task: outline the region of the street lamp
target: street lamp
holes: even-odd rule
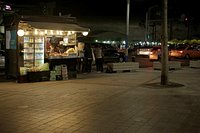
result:
[[[150,7],[149,7],[146,13],[146,22],[145,26],[146,24],[145,28],[146,26],[145,33],[145,41],[148,41],[149,37],[148,38],[149,34],[149,25],[151,17],[150,18],[151,12],[151,10],[159,5],[154,5]]]

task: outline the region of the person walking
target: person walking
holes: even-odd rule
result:
[[[96,69],[98,73],[103,72],[103,60],[102,47],[100,45],[96,45],[94,50],[95,60],[96,65]]]

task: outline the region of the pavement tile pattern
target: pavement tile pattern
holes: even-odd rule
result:
[[[152,84],[160,82],[160,71],[149,68],[141,68],[135,72],[113,73],[97,73],[94,71],[87,74],[79,74],[77,79],[61,81],[53,81],[29,83],[3,82],[0,83],[0,133],[200,133],[200,69],[193,69],[188,67],[184,67],[179,70],[169,71],[169,78],[170,82],[181,84],[181,86],[172,87],[154,86]]]

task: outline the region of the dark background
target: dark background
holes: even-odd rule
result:
[[[126,8],[127,0],[56,0],[57,6],[57,10],[65,14],[71,14],[74,16],[126,16]],[[195,0],[191,0],[189,1],[183,0],[168,0],[168,13],[170,18],[181,17],[182,14],[184,14],[191,18],[199,18],[198,9],[199,7],[197,3],[199,1]],[[130,16],[133,17],[145,17],[145,14],[149,7],[156,5],[161,9],[163,0],[130,0],[131,5],[130,6]],[[7,2],[17,4],[38,4],[42,2],[50,2],[53,0],[46,0],[40,1],[42,0],[29,0],[24,2],[24,0],[5,0],[5,2]]]

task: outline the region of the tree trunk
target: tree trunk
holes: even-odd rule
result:
[[[163,10],[163,32],[161,48],[162,51],[162,55],[161,59],[162,57],[161,64],[162,62],[161,77],[161,85],[167,85],[168,83],[168,73],[169,69],[168,64],[169,66],[168,61],[168,56],[169,56],[168,52],[168,48],[167,44],[168,40],[168,25],[167,20],[168,22],[167,15],[167,11],[168,5],[167,7],[168,1],[169,0],[162,0],[164,1],[163,6],[164,7]]]

